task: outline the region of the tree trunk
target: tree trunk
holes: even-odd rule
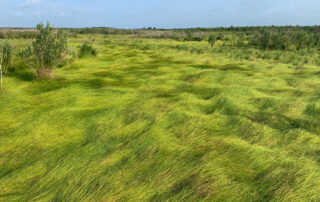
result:
[[[52,71],[53,70],[41,69],[37,71],[37,77],[40,78],[53,78]]]

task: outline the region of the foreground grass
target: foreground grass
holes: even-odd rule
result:
[[[56,78],[51,80],[35,80],[29,72],[18,68],[5,79],[6,88],[0,95],[0,201],[110,201],[114,200],[189,201],[207,200],[234,201],[320,201],[320,143],[319,132],[320,110],[319,69],[315,66],[298,66],[282,64],[272,64],[259,60],[252,62],[231,60],[218,53],[191,53],[187,51],[167,48],[171,44],[193,46],[194,42],[176,42],[167,40],[113,38],[96,38],[95,45],[99,51],[98,57],[80,59],[55,71]]]

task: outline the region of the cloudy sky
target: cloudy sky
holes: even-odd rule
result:
[[[0,0],[0,27],[34,27],[37,23],[48,21],[57,27],[83,27],[102,26],[122,28],[140,28],[144,27],[173,28],[198,27],[237,26],[260,25],[320,25],[320,0]]]

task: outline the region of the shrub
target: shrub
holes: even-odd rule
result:
[[[35,68],[37,77],[48,77],[56,66],[62,61],[65,55],[67,48],[67,36],[60,30],[56,31],[48,22],[45,28],[42,23],[37,25],[38,35],[37,33],[36,39],[33,43],[31,48],[30,46],[26,49],[20,52],[19,54],[26,63],[33,69]]]
[[[95,48],[94,48],[90,45],[86,43],[83,43],[80,47],[79,53],[79,57],[94,56],[98,55],[97,54],[97,52]]]
[[[216,38],[214,34],[211,34],[208,39],[208,43],[212,46],[210,47],[213,47],[216,41]]]
[[[192,41],[193,35],[191,31],[186,31],[185,34],[186,35],[184,40],[187,41]]]
[[[0,39],[5,39],[6,38],[5,33],[4,34],[1,30],[0,33]]]
[[[12,46],[6,41],[0,45],[0,89],[2,89],[2,78],[7,72],[7,71],[12,59]]]

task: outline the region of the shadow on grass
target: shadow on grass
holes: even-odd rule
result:
[[[290,118],[281,114],[277,113],[264,112],[258,111],[260,112],[251,113],[245,116],[251,121],[266,125],[270,127],[271,128],[278,130],[282,132],[286,132],[292,129],[303,129],[310,132],[315,133],[319,133],[320,129],[317,121],[313,120]]]
[[[54,79],[39,79],[35,80],[34,84],[27,89],[27,92],[31,94],[33,94],[44,93],[61,89],[65,87],[67,87],[71,84],[68,81],[63,78],[56,78]]]
[[[11,69],[9,72],[8,76],[15,78],[22,81],[32,81],[36,79],[35,74],[30,70],[24,68],[22,69]]]
[[[42,93],[46,93],[59,90],[65,88],[73,87],[76,86],[89,90],[99,90],[105,88],[111,87],[128,88],[136,88],[140,86],[140,83],[137,81],[129,79],[117,79],[113,81],[109,81],[102,78],[98,78],[78,79],[68,80],[68,79],[61,77],[56,77],[58,78],[50,79],[35,79],[35,82],[33,82],[32,86],[28,87],[27,92],[33,95],[36,94]]]
[[[212,98],[217,96],[221,94],[222,90],[223,89],[210,87],[202,86],[196,86],[189,84],[183,84],[177,89],[181,92],[187,92],[195,95],[200,98],[204,100],[209,100]]]
[[[208,105],[205,105],[201,107],[201,111],[202,110],[204,114],[209,115],[214,113],[217,111],[218,111],[222,114],[230,116],[235,115],[237,115],[241,113],[241,109],[240,109],[231,101],[228,98],[221,96],[214,100]]]

